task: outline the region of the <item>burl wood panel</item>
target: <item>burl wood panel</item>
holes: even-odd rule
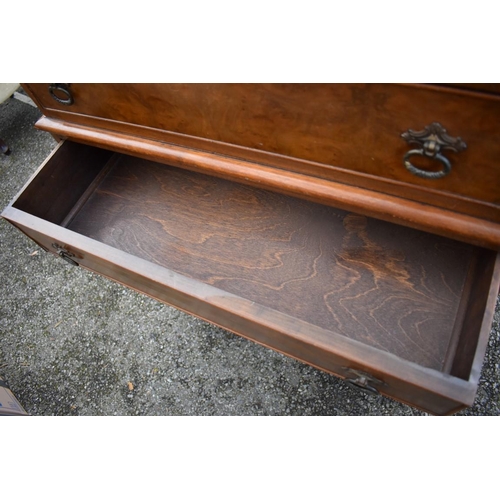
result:
[[[180,140],[187,145],[181,136],[199,137],[209,141],[199,147],[219,152],[219,143],[232,144],[259,151],[277,154],[323,165],[322,171],[304,164],[295,168],[330,178],[342,175],[327,166],[351,170],[407,184],[400,188],[401,196],[422,200],[426,197],[424,193],[411,192],[410,186],[450,193],[498,205],[500,201],[500,130],[498,118],[500,114],[500,97],[491,95],[424,85],[419,86],[379,84],[75,84],[70,85],[75,102],[72,106],[64,106],[53,100],[48,91],[48,84],[29,84],[25,87],[32,93],[47,115],[77,123],[88,123],[87,116],[108,120],[93,126],[115,129],[121,124],[140,126],[144,128],[121,130],[134,135],[150,136],[155,129],[172,133],[167,140],[176,144]],[[442,179],[430,180],[417,177],[406,170],[403,164],[404,153],[414,148],[400,137],[407,129],[420,130],[434,122],[440,122],[452,137],[460,136],[468,145],[468,149],[460,153],[446,152],[453,165],[452,173]],[[413,159],[420,165],[421,159]]]
[[[385,222],[200,174],[130,157],[123,155],[67,228],[218,288],[329,330],[333,331],[430,368],[443,369],[450,343],[458,328],[455,321],[468,269],[474,252],[472,246]]]

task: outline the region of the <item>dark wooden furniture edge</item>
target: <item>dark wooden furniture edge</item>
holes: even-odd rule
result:
[[[282,155],[278,153],[254,149],[246,147],[183,134],[167,130],[162,130],[141,125],[134,124],[43,106],[36,100],[40,108],[50,119],[92,128],[96,128],[180,146],[229,156],[276,167],[310,176],[318,177],[375,191],[444,208],[453,207],[453,211],[492,221],[500,222],[500,206],[490,203],[448,191],[401,181],[344,168],[331,164],[326,164]],[[438,92],[470,95],[475,98],[482,93],[467,91],[434,85],[422,84],[397,84],[401,86],[420,88],[431,88]],[[23,84],[26,91],[36,99],[28,84]],[[58,134],[51,132],[57,138]]]
[[[108,277],[131,288],[151,296],[235,333],[290,356],[289,352],[304,352],[304,358],[292,356],[317,368],[342,377],[347,377],[347,368],[369,370],[371,374],[384,382],[380,392],[396,399],[403,392],[409,396],[403,402],[420,408],[424,406],[437,415],[453,413],[473,403],[476,391],[477,372],[467,381],[404,360],[390,353],[381,351],[348,338],[309,324],[173,272],[169,270],[43,220],[9,206],[3,211],[2,216],[43,247],[53,252],[50,242],[54,242],[74,254],[83,267]],[[476,372],[484,353],[479,351],[486,345],[489,329],[490,314],[486,314],[482,325],[480,346],[474,364]],[[499,258],[492,288],[498,288],[500,277]],[[497,297],[491,291],[488,305]]]
[[[466,95],[476,95],[480,94],[482,97],[496,100],[500,100],[500,84],[496,83],[436,83],[414,84],[406,83],[408,84],[399,84],[402,85],[421,87],[431,87],[438,91]]]
[[[96,129],[42,117],[37,124],[38,128],[74,141],[171,165],[216,176],[294,196],[358,213],[463,241],[495,250],[500,250],[500,225],[491,221],[480,219],[434,206],[359,187],[288,171],[261,164],[188,148],[148,139],[144,139],[102,129]]]
[[[346,370],[350,368],[367,370],[388,385],[379,391],[394,398],[438,414],[452,413],[473,403],[480,371],[489,333],[489,326],[500,278],[500,266],[498,257],[492,283],[490,270],[486,272],[488,304],[482,299],[477,311],[479,315],[475,320],[476,330],[470,337],[477,339],[478,321],[482,321],[481,334],[475,354],[474,368],[467,380],[426,368],[331,332],[261,306],[172,272],[161,267],[125,253],[14,208],[13,206],[38,174],[53,157],[58,155],[62,143],[50,155],[2,215],[36,242],[48,250],[54,251],[51,246],[54,242],[82,258],[81,265],[128,286],[250,339],[288,355],[292,352],[303,352],[305,357],[292,356],[313,366],[342,377],[347,375]],[[398,394],[405,394],[405,399],[398,398]],[[483,318],[483,307],[488,308]],[[75,143],[71,149],[77,151]]]
[[[491,281],[488,285],[489,289],[486,299],[485,304],[480,304],[476,301],[474,306],[475,310],[468,312],[471,319],[474,315],[481,318],[480,334],[475,347],[475,355],[470,370],[468,370],[469,380],[474,383],[478,383],[479,381],[490,334],[496,303],[500,289],[500,253],[498,253],[494,262],[491,277]],[[475,290],[475,287],[484,286],[485,277],[489,273],[486,271],[477,280],[473,285],[473,294]],[[462,347],[462,349],[472,348],[469,343],[470,336],[465,335],[467,345]],[[464,328],[469,328],[468,324],[464,323]]]
[[[454,211],[493,221],[500,222],[500,210],[497,205],[470,198],[454,193],[433,188],[429,186],[425,187],[396,180],[377,176],[333,165],[329,165],[250,148],[187,135],[166,130],[162,130],[61,110],[41,107],[48,117],[41,119],[37,127],[44,130],[45,119],[60,121],[70,126],[74,125],[124,134],[128,136],[160,142],[241,159],[298,173],[381,192],[440,207],[446,209],[451,207]],[[58,140],[59,136],[56,132],[50,132]]]

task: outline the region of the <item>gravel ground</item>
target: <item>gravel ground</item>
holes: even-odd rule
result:
[[[348,386],[336,378],[220,329],[80,268],[74,268],[42,250],[2,218],[0,227],[0,372],[28,413],[32,415],[426,415],[421,412],[382,396],[370,396]],[[0,105],[0,135],[12,148],[11,156],[0,155],[0,209],[6,206],[55,146],[55,142],[49,134],[35,130],[33,126],[40,114],[37,109],[14,98]],[[500,415],[500,307],[498,303],[475,405],[458,415]]]

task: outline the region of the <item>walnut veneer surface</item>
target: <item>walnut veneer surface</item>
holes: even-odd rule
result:
[[[64,140],[2,215],[49,251],[277,350],[342,377],[367,390],[374,390],[437,414],[453,413],[474,401],[500,279],[500,236],[499,99],[494,87],[482,88],[473,85],[456,88],[427,85],[339,85],[223,84],[196,85],[144,84],[72,84],[65,87],[74,100],[69,107],[55,102],[44,83],[24,86],[46,115],[38,125]],[[421,179],[406,170],[402,158],[411,147],[400,136],[406,129],[420,130],[434,121],[442,124],[450,134],[467,142],[466,151],[445,153],[453,165],[450,173],[441,179]],[[420,168],[438,169],[433,163]]]
[[[384,184],[383,190],[399,189],[412,199],[425,199],[427,190],[449,193],[496,205],[500,204],[500,172],[497,166],[500,150],[498,119],[500,112],[500,99],[493,95],[424,85],[352,84],[70,84],[75,104],[66,106],[56,102],[49,93],[47,84],[28,84],[28,88],[49,117],[116,130],[223,153],[250,155],[249,149],[257,152],[277,154],[305,162],[301,164],[289,163],[287,167],[327,178],[348,178],[340,168],[403,184]],[[460,136],[468,143],[468,149],[460,154],[448,153],[453,160],[454,172],[445,178],[431,181],[414,176],[403,167],[402,159],[409,147],[400,134],[409,129],[419,130],[434,122],[440,122],[452,136]],[[255,157],[283,166],[282,160],[268,156]],[[369,183],[369,179],[360,175],[349,178],[353,182]],[[487,217],[499,220],[498,211],[491,211],[485,206]],[[245,150],[230,149],[231,145],[245,148]],[[461,207],[455,201],[455,211]]]
[[[390,84],[73,84],[66,87],[74,99],[71,105],[64,105],[54,99],[47,84],[26,84],[25,87],[46,115],[37,126],[60,137],[142,157],[258,185],[262,180],[282,192],[293,187],[289,194],[300,197],[302,188],[308,198],[375,217],[494,249],[500,249],[500,171],[497,160],[500,156],[500,133],[498,123],[500,112],[500,97],[490,91],[482,91],[433,85]],[[462,138],[467,147],[459,152],[443,151],[452,166],[451,172],[440,179],[424,179],[406,170],[403,160],[407,152],[419,146],[405,142],[401,134],[410,130],[418,131],[436,122],[446,129],[450,136]],[[412,155],[412,162],[423,171],[435,172],[443,166],[438,160]],[[241,180],[236,178],[241,160],[247,163],[250,170]],[[311,182],[322,187],[311,194],[308,186]],[[226,162],[224,170],[214,168],[214,162]],[[342,188],[350,193],[342,197]]]

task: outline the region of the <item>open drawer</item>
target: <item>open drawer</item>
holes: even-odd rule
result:
[[[369,392],[378,392],[436,414],[449,414],[473,403],[491,324],[500,278],[500,262],[494,251],[270,191],[70,141],[61,143],[2,215],[48,251],[55,252],[70,263],[80,265],[257,342],[339,376]]]

